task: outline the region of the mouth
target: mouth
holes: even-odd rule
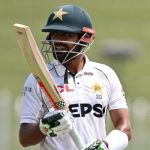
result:
[[[68,49],[68,46],[66,44],[60,43],[55,43],[54,46],[55,50],[62,51],[63,49],[63,51]]]
[[[59,45],[60,46],[57,45],[55,46],[54,47],[55,51],[58,52],[67,52],[68,51],[68,47],[67,46],[63,46]]]

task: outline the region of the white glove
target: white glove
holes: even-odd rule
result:
[[[53,137],[55,136],[59,136],[64,134],[70,132],[73,128],[74,119],[71,113],[71,112],[64,110],[58,110],[50,109],[48,113],[44,116],[44,118],[40,120],[40,126],[39,124],[40,130],[44,135],[49,135]]]

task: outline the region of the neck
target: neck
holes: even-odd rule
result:
[[[79,71],[83,69],[85,63],[85,59],[84,55],[80,55],[74,59],[70,61],[63,65],[69,70],[69,71],[75,74],[79,72]]]

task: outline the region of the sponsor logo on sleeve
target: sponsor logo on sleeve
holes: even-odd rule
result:
[[[24,87],[24,88],[23,92],[25,97],[26,92],[31,92],[32,90],[32,88],[30,87]]]

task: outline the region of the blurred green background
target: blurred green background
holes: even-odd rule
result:
[[[94,26],[96,29],[97,33],[95,41],[91,48],[87,53],[87,54],[91,60],[106,64],[115,69],[119,76],[126,92],[127,100],[128,98],[129,109],[131,113],[131,117],[133,129],[133,138],[129,145],[128,150],[134,150],[138,149],[147,150],[150,148],[149,138],[150,140],[150,133],[149,129],[150,123],[149,119],[150,113],[150,91],[149,93],[150,85],[150,72],[149,68],[150,64],[149,60],[150,56],[150,0],[96,0],[92,1],[86,0],[78,0],[74,1],[68,0],[26,0],[0,0],[0,78],[0,117],[1,121],[0,126],[0,149],[11,150],[25,149],[20,146],[18,141],[19,115],[20,100],[22,92],[23,85],[26,78],[29,73],[28,67],[23,58],[17,43],[16,34],[13,27],[13,23],[21,23],[30,26],[39,47],[41,47],[41,40],[45,39],[45,34],[41,32],[41,28],[45,25],[50,12],[55,6],[66,4],[74,4],[83,7],[92,17]],[[133,55],[129,58],[120,57],[110,58],[104,55],[104,49],[110,49],[117,47],[127,50],[127,48],[133,50]],[[29,150],[39,149],[36,146],[34,147],[25,148]],[[107,47],[110,42],[115,41],[112,46]]]

